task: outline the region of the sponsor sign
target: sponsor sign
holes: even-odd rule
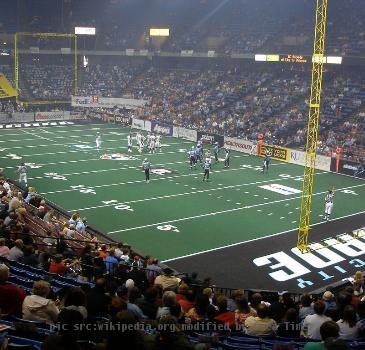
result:
[[[265,156],[267,151],[268,151],[270,157],[277,160],[284,161],[288,161],[289,155],[289,149],[278,147],[278,146],[262,144],[260,156]]]
[[[136,158],[134,157],[119,153],[115,153],[117,154],[105,154],[101,156],[100,155],[100,159],[107,160],[136,160]]]
[[[82,150],[87,149],[92,149],[93,147],[89,145],[85,144],[74,144],[70,146],[73,148],[80,149]]]
[[[203,144],[213,144],[218,141],[219,147],[223,147],[224,145],[224,137],[220,135],[204,133],[202,132],[198,132],[197,135],[197,140],[202,140]]]
[[[151,121],[146,120],[144,123],[144,130],[148,132],[152,132],[151,131],[152,124]]]
[[[154,121],[151,124],[151,131],[153,132],[167,136],[173,136],[173,127],[169,125],[162,123]]]
[[[131,125],[131,118],[127,116],[115,116],[115,123],[119,124],[130,125]]]
[[[151,169],[150,172],[157,175],[162,176],[172,174],[172,171],[167,169],[161,168],[154,168],[156,169]]]
[[[196,142],[197,140],[197,132],[196,130],[188,129],[181,127],[175,127],[174,125],[173,130],[173,137],[182,138],[187,139],[187,140]]]
[[[289,150],[290,154],[289,159],[289,163],[305,166],[305,152],[296,150],[290,150],[292,149]],[[330,171],[331,163],[331,158],[326,156],[320,155],[316,155],[316,163],[315,168],[321,170],[326,171]]]
[[[100,108],[98,107],[107,108],[114,108],[116,107],[128,109],[134,109],[145,106],[148,102],[147,100],[120,98],[114,98],[93,96],[89,96],[85,97],[81,96],[71,96],[71,102],[72,106],[78,107],[95,108]]]
[[[326,238],[318,242],[309,245],[311,251],[306,253],[301,253],[297,247],[275,251],[263,256],[258,256],[252,260],[253,264],[262,271],[255,271],[259,273],[265,272],[275,286],[279,284],[284,288],[295,285],[301,290],[313,290],[324,285],[327,285],[353,275],[356,270],[362,270],[365,265],[365,242],[364,237],[365,233],[364,229],[355,230],[356,234],[356,238],[352,235],[346,233]]]
[[[37,121],[45,121],[62,120],[69,119],[70,113],[71,112],[65,111],[57,111],[55,112],[36,112],[35,115],[34,120]]]
[[[132,128],[143,130],[145,129],[145,124],[144,120],[133,118],[132,119]]]
[[[365,178],[365,164],[348,160],[342,159],[340,159],[339,167],[338,172],[344,174],[352,176],[361,178]],[[336,158],[332,158],[331,163],[331,171],[337,172],[336,171]]]
[[[301,191],[297,189],[279,184],[267,184],[269,185],[258,186],[261,188],[275,192],[286,196],[300,193]]]
[[[71,111],[73,112],[70,112],[69,116],[69,120],[85,120],[87,119],[87,115],[82,114],[84,113],[77,112]]]
[[[253,144],[251,141],[228,137],[224,137],[224,146],[230,149],[231,150],[246,153],[251,153],[252,146]]]
[[[11,114],[11,121],[14,122],[33,122],[34,120],[34,113],[30,112],[25,112],[21,113],[17,112],[15,112]]]

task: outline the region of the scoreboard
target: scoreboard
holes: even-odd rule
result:
[[[309,62],[311,63],[314,59],[311,55],[305,55],[283,54],[255,54],[255,61],[262,62],[273,62],[294,63],[305,64]],[[333,57],[327,56],[329,57],[323,56],[325,57],[320,57],[323,62],[323,63],[334,64],[341,64],[342,62],[342,57]],[[318,60],[318,57],[315,59]]]

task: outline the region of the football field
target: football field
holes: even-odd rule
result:
[[[127,136],[130,128],[107,124],[75,125],[1,129],[0,134],[0,166],[10,178],[17,179],[16,168],[22,161],[29,164],[28,185],[33,186],[49,200],[71,213],[76,212],[87,218],[88,223],[119,241],[126,242],[142,253],[154,256],[163,261],[172,261],[179,258],[292,230],[298,226],[298,221],[303,167],[272,160],[268,174],[261,174],[262,158],[231,152],[231,167],[225,170],[222,160],[212,164],[211,182],[202,182],[202,167],[191,170],[188,164],[187,151],[194,144],[184,140],[168,137],[163,138],[161,151],[154,154],[139,154],[135,146],[132,153],[127,152]],[[344,218],[364,211],[365,180],[316,170],[312,215],[313,225],[323,221],[324,195],[329,188],[335,187],[335,198],[333,218]],[[152,167],[151,182],[146,185],[141,165],[145,156],[149,159]],[[102,148],[99,152],[95,147],[95,135],[98,130],[102,136]],[[296,245],[296,236],[292,235],[292,246]],[[220,158],[224,157],[224,151],[220,150]]]

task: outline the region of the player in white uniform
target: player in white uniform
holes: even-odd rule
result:
[[[333,205],[334,194],[333,190],[328,190],[328,191],[325,197],[325,213],[324,217],[326,221],[329,221],[331,213],[332,213]]]
[[[150,140],[149,145],[150,153],[155,153],[155,135],[153,134],[150,135]]]
[[[257,155],[257,140],[253,140],[252,143],[250,154],[251,155]]]
[[[97,132],[96,137],[96,148],[99,150],[101,146],[101,136],[99,132]]]
[[[19,173],[19,183],[24,183],[26,187],[27,185],[27,179],[28,167],[23,163],[21,163],[21,164],[18,168],[17,172]]]
[[[128,152],[132,152],[132,138],[131,134],[128,134],[127,138],[128,148]]]
[[[160,153],[161,149],[161,135],[157,134],[156,137],[155,146],[158,150]]]

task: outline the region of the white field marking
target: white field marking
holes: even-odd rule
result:
[[[109,169],[105,169],[89,171],[62,174],[62,176],[67,176],[82,175],[90,173],[102,173],[112,171],[124,170],[137,169],[137,170],[142,168],[140,166],[132,167],[129,166],[127,167],[113,168]],[[154,164],[154,166],[161,166],[170,165],[188,163],[185,161],[177,161],[179,162],[174,162],[158,164]],[[30,177],[27,179],[38,179],[47,178],[47,176],[39,176],[35,177]]]
[[[128,181],[119,183],[107,184],[91,186],[94,188],[103,188],[107,187],[124,185],[128,184],[145,183],[145,180],[138,180],[134,181]],[[169,176],[163,177],[163,176],[156,178],[150,179],[150,181],[158,181],[162,180],[167,181],[174,181],[174,179],[185,177],[193,177],[196,175],[194,174],[185,174],[181,175]],[[43,194],[49,194],[62,193],[76,191],[73,189],[66,189],[64,190],[60,190],[48,192],[44,192]],[[214,172],[217,173],[235,171],[246,170],[241,168],[232,168],[228,170],[227,169],[217,170]],[[272,166],[278,166],[283,164],[272,164]]]
[[[20,146],[10,147],[6,147],[2,149],[4,150],[9,150],[27,148],[49,147],[52,146],[66,146],[73,145],[76,143],[74,142],[70,142],[66,143],[51,144],[33,145]],[[111,149],[116,149],[125,148],[127,147],[120,147],[112,148],[108,147],[110,148],[101,148],[100,152],[101,151]],[[81,141],[78,143],[87,144],[91,144],[95,142],[90,141]],[[104,142],[116,142],[120,143],[122,141],[120,140],[108,140]],[[168,143],[168,146],[173,145],[178,145],[182,143],[180,142],[176,143]],[[163,153],[156,153],[150,154],[149,152],[148,156],[154,155],[161,154]],[[45,139],[53,142],[53,140],[39,136],[37,136]],[[176,153],[176,151],[172,152],[168,152],[171,153]]]
[[[83,129],[73,129],[72,126],[54,126],[51,128],[53,131],[53,133],[68,133],[73,132],[71,133],[78,132],[83,132],[88,131],[88,132],[92,131],[96,131],[96,130],[92,128],[92,129],[87,128]],[[114,131],[119,130],[121,129],[115,128],[107,128],[103,129],[100,129],[103,134],[107,134],[103,132],[105,131],[103,130],[114,130]],[[14,133],[12,134],[8,133],[4,133],[4,136],[19,136],[19,133]],[[26,128],[26,129],[31,131],[35,131],[39,129],[38,127],[34,128]],[[1,129],[1,133],[3,131],[14,131],[14,129]],[[68,130],[53,130],[56,128],[68,128]],[[130,133],[128,132],[122,133],[126,135]],[[21,129],[20,129],[18,130],[23,130]]]
[[[74,153],[87,152],[96,151],[95,147],[90,149],[84,150],[72,150],[66,151],[50,152],[46,153],[26,154],[21,155],[24,157],[41,156],[48,155],[63,154]],[[149,157],[153,155],[175,154],[177,153],[174,151],[170,151],[168,152],[161,152],[153,154],[132,154],[133,157],[144,157],[148,156]],[[100,152],[99,153],[103,152],[104,151],[110,150],[114,151],[120,149],[125,149],[127,148],[122,146],[120,147],[116,147],[102,148]],[[8,157],[0,157],[2,159],[8,159]],[[82,142],[85,143],[94,143],[92,142]],[[75,143],[71,143],[71,145],[73,144]],[[168,144],[171,145],[173,144]],[[277,164],[272,164],[275,165]]]
[[[26,130],[20,129],[20,131],[24,133],[29,135],[34,136],[41,139],[52,142],[55,142],[51,139],[47,138],[40,135],[37,135],[30,132]],[[19,141],[23,141],[25,140],[21,140]],[[8,148],[4,148],[5,150]],[[34,140],[36,140],[35,138]],[[25,147],[27,147],[26,145]]]
[[[228,248],[240,245],[246,244],[251,242],[269,238],[271,237],[278,236],[292,231],[296,228],[294,226],[294,228],[266,236],[256,238],[245,241],[238,242],[223,246],[209,249],[202,251],[184,255],[182,256],[177,257],[168,259],[161,261],[161,263],[171,262],[172,261],[181,259],[194,256],[203,254]],[[357,215],[365,213],[365,211],[355,213],[336,218],[331,220],[332,222],[338,220],[339,220]],[[312,226],[317,226],[324,223],[323,221],[316,223],[310,225]],[[291,221],[294,225],[297,221]]]
[[[301,198],[301,196],[296,196],[298,197],[293,197],[280,200],[252,205],[225,210],[203,214],[171,220],[158,223],[150,224],[122,229],[108,232],[108,234],[112,234],[129,231],[135,230],[143,228],[152,227],[158,225],[162,225],[171,223],[185,221],[205,217],[213,216],[242,210],[247,209],[279,203],[285,202]],[[357,185],[338,189],[338,191],[348,189],[365,186],[364,184]],[[327,190],[322,192],[314,193],[313,196],[315,196],[327,193]]]

